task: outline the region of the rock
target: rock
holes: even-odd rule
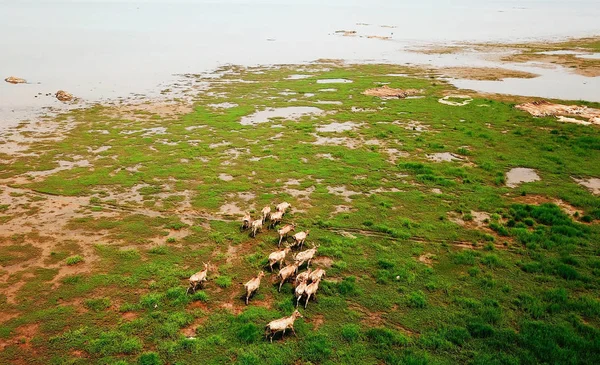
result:
[[[28,82],[24,79],[12,76],[5,79],[5,81],[9,83],[16,84],[23,84]]]
[[[73,95],[65,91],[61,90],[59,90],[55,95],[58,100],[64,102],[72,101],[73,99]]]

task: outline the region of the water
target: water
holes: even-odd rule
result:
[[[354,61],[472,65],[473,60],[452,55],[441,58],[406,52],[407,48],[433,42],[488,41],[524,41],[534,39],[592,35],[598,31],[597,21],[600,17],[600,7],[597,0],[561,1],[533,1],[500,0],[494,1],[458,0],[454,1],[426,0],[417,2],[404,0],[267,0],[107,1],[0,0],[0,79],[13,75],[27,79],[31,84],[14,86],[0,81],[0,122],[28,115],[46,106],[61,105],[52,97],[41,95],[63,89],[87,101],[97,101],[138,94],[156,95],[161,86],[175,80],[174,74],[207,72],[225,64],[253,65],[306,62],[321,58],[338,58]],[[338,30],[356,30],[357,37],[345,37],[334,33]],[[389,41],[366,38],[369,36],[392,37]]]

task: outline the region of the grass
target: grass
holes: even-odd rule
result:
[[[571,177],[600,177],[600,131],[593,127],[560,123],[551,117],[535,118],[516,109],[508,96],[500,100],[475,96],[469,104],[458,108],[437,102],[453,88],[442,82],[423,77],[413,69],[390,65],[315,66],[315,78],[285,81],[286,76],[300,72],[293,66],[268,69],[235,69],[213,85],[210,93],[198,94],[192,111],[174,118],[148,112],[116,117],[101,105],[74,111],[67,116],[75,121],[74,128],[60,142],[42,142],[31,147],[40,157],[24,155],[0,170],[2,179],[54,168],[57,161],[79,155],[93,162],[94,168],[66,169],[21,187],[67,199],[89,197],[89,205],[75,212],[64,228],[74,239],[57,239],[49,231],[0,238],[0,264],[5,275],[0,303],[6,312],[16,314],[0,324],[0,339],[7,344],[0,356],[0,363],[184,364],[189,363],[290,364],[422,364],[595,363],[599,357],[600,200]],[[263,337],[265,323],[291,314],[295,308],[291,284],[285,284],[279,294],[265,257],[277,248],[277,234],[265,229],[254,238],[239,230],[238,218],[218,213],[223,205],[232,204],[257,216],[262,206],[288,200],[295,209],[285,216],[285,223],[297,223],[297,230],[311,229],[307,245],[320,245],[314,266],[328,270],[317,295],[294,325],[298,338],[288,333],[271,344]],[[342,101],[343,105],[315,104],[328,114],[242,127],[238,119],[264,107],[307,106],[314,100]],[[386,101],[360,94],[381,82],[391,82],[390,87],[422,89],[424,98]],[[513,167],[535,168],[542,180],[512,189],[504,185],[504,175]],[[243,305],[243,284],[263,269],[268,273],[248,306]],[[337,133],[316,133],[316,125],[350,121],[363,123],[358,129]],[[196,293],[186,293],[189,277],[211,261],[207,282]],[[583,213],[574,217],[552,203],[531,204],[530,196],[568,203]],[[321,92],[317,78],[348,78],[355,82],[335,85],[336,92]],[[357,145],[315,145],[315,134],[352,140]],[[432,162],[427,153],[456,152],[467,161]],[[20,217],[12,204],[0,209],[9,223]],[[26,356],[18,341],[35,346],[35,356]],[[208,105],[228,101],[239,106],[217,110]],[[388,150],[394,149],[407,153],[391,162]],[[165,134],[145,134],[148,128],[165,127]],[[474,212],[488,212],[490,219],[479,223]],[[31,221],[36,221],[36,201],[30,201]],[[389,78],[391,73],[407,73],[414,76]],[[358,194],[343,197],[341,187]],[[219,174],[232,175],[233,181],[220,180]],[[96,156],[89,151],[112,146]],[[408,126],[417,120],[425,131]],[[352,106],[374,111],[355,112]],[[460,216],[465,225],[453,222]],[[235,82],[239,77],[252,83]],[[295,96],[280,95],[293,90]]]

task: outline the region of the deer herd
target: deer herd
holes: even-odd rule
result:
[[[293,279],[294,289],[294,299],[297,308],[303,298],[305,310],[312,296],[314,300],[320,283],[327,272],[321,268],[311,270],[310,263],[314,258],[319,247],[318,245],[303,251],[301,251],[309,234],[309,230],[298,232],[290,237],[290,233],[296,230],[296,224],[287,224],[276,231],[279,235],[278,244],[278,250],[271,253],[268,257],[269,270],[273,273],[273,268],[276,264],[279,269],[277,276],[279,283],[278,291],[280,292],[284,283]],[[250,236],[254,238],[263,228],[265,224],[271,229],[275,229],[278,224],[282,224],[283,217],[291,206],[288,202],[284,202],[277,205],[273,213],[270,206],[263,207],[259,219],[253,220],[249,212],[243,216],[241,228],[242,231],[250,230]],[[303,317],[297,309],[291,316],[272,321],[266,325],[265,337],[272,341],[275,334],[282,331],[282,337],[289,328],[295,336],[296,334],[293,326],[296,319]],[[244,284],[245,292],[244,299],[247,306],[252,295],[258,291],[262,279],[266,274],[263,270],[258,275]],[[194,292],[206,282],[209,264],[204,263],[204,269],[190,277],[188,291]],[[286,259],[297,246],[300,251],[292,256],[294,262],[286,264]],[[298,271],[306,263],[306,271],[299,273]],[[284,248],[280,249],[283,241]]]

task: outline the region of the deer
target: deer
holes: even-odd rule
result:
[[[288,209],[291,208],[291,204],[287,203],[288,202],[284,202],[282,203],[281,203],[276,206],[276,211],[278,212],[282,212],[284,215]]]
[[[273,266],[275,263],[279,263],[280,270],[283,262],[284,262],[286,255],[290,252],[291,248],[290,247],[286,247],[282,250],[276,251],[271,253],[268,258],[271,271],[273,271]]]
[[[242,220],[242,224],[241,229],[242,231],[247,229],[250,228],[251,224],[252,224],[252,220],[249,212],[246,212]]]
[[[262,209],[261,213],[262,215],[262,222],[265,223],[270,216],[271,212],[271,208],[270,206],[266,206]]]
[[[190,285],[185,293],[188,294],[191,288],[194,293],[195,293],[198,286],[200,286],[201,287],[203,283],[207,281],[207,275],[209,264],[203,262],[204,266],[204,270],[203,270],[192,275],[189,279],[189,283]]]
[[[308,270],[304,272],[300,273],[296,276],[295,284],[297,285],[303,280],[307,282],[310,280],[310,275],[312,271],[309,267]]]
[[[294,264],[288,265],[282,268],[279,272],[278,276],[281,280],[279,285],[278,292],[280,292],[282,285],[297,272],[299,264],[295,263]]]
[[[326,275],[326,271],[324,269],[320,268],[319,268],[311,272],[309,275],[309,280],[312,282],[319,281]]]
[[[307,269],[310,265],[310,261],[314,258],[314,256],[316,253],[319,246],[316,246],[312,248],[298,253],[297,253],[294,258],[295,261],[298,266],[302,266],[306,261],[307,263]]]
[[[279,211],[275,212],[270,215],[270,228],[274,228],[277,224],[281,223],[283,217],[283,213]]]
[[[262,229],[263,223],[262,225],[262,220],[258,219],[260,220],[254,220],[251,225],[252,229],[251,235],[253,238],[257,236],[255,235]]]
[[[289,328],[293,333],[297,337],[293,326],[296,319],[299,318],[304,318],[298,310],[295,310],[291,316],[272,321],[267,324],[265,328],[265,338],[268,338],[270,335],[270,341],[272,344],[274,335],[279,331],[283,331],[282,338],[285,334],[285,331]]]
[[[296,233],[293,237],[294,243],[293,245],[296,246],[300,245],[300,249],[302,249],[304,243],[310,232],[310,230],[306,230],[306,231]]]
[[[301,279],[300,283],[296,286],[295,291],[295,296],[297,299],[296,308],[298,307],[300,299],[301,299],[305,292],[308,285],[307,280],[305,279]]]
[[[259,289],[261,281],[265,274],[262,270],[257,276],[251,279],[251,280],[244,284],[244,286],[246,290],[246,296],[245,301],[246,305],[248,305],[248,301],[250,296]]]
[[[313,282],[306,287],[304,291],[304,293],[307,297],[306,299],[304,308],[306,309],[306,308],[311,296],[315,299],[316,299],[316,293],[319,287],[320,280],[316,280],[318,281]]]
[[[278,230],[279,238],[278,247],[280,247],[282,240],[287,237],[289,233],[295,230],[295,224],[288,224]]]

